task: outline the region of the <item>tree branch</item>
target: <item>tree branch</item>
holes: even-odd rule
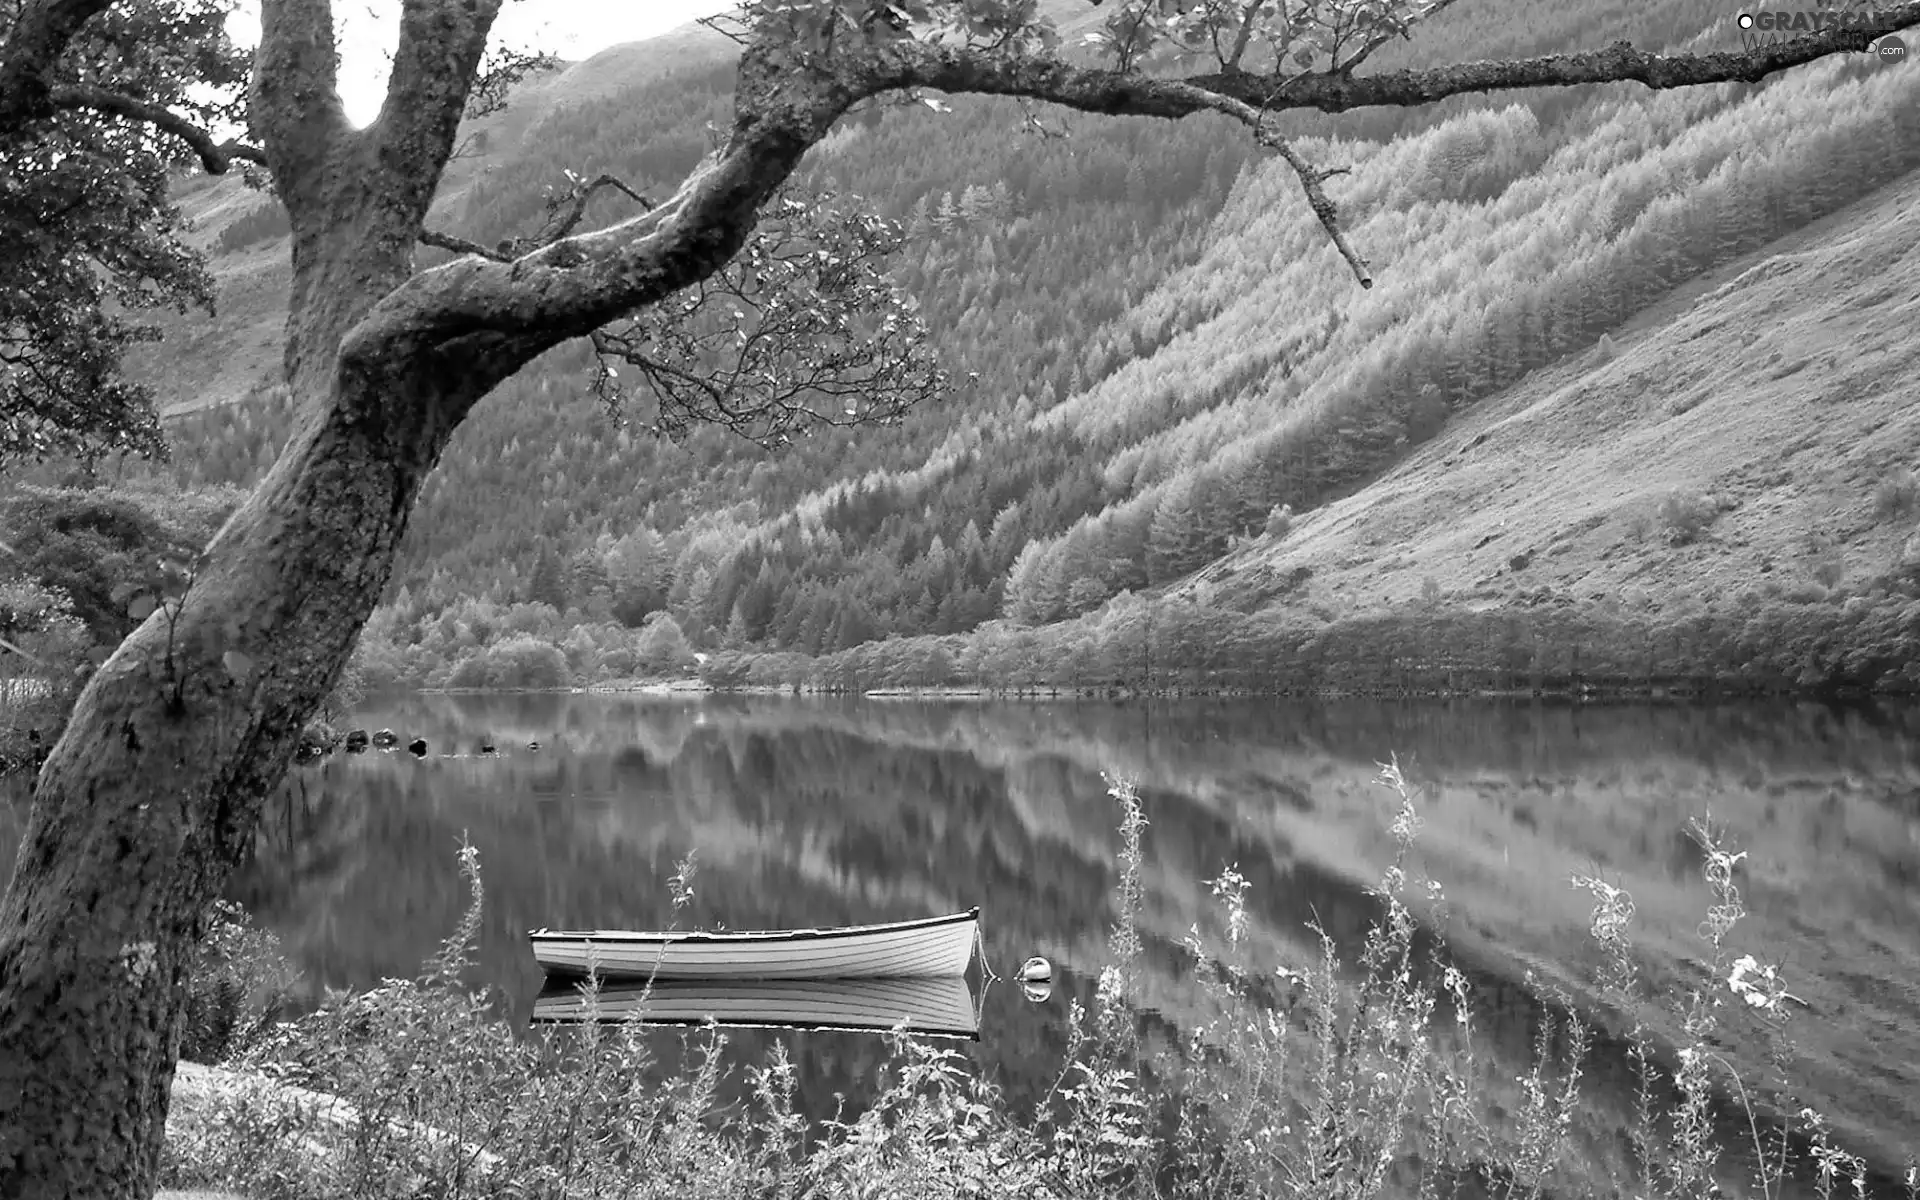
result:
[[[885,273],[886,263],[905,241],[897,224],[864,212],[858,201],[843,209],[825,192],[783,196],[767,205],[745,247],[718,271],[664,301],[590,335],[603,364],[593,389],[612,413],[625,417],[629,393],[609,358],[635,367],[656,404],[650,432],[677,439],[699,425],[717,425],[762,446],[781,446],[816,426],[893,422],[946,386],[922,323]]]
[[[550,245],[570,235],[583,218],[591,197],[603,188],[617,190],[639,204],[644,212],[652,211],[654,204],[622,180],[610,174],[603,174],[585,183],[570,171],[566,174],[571,185],[561,196],[548,196],[546,224],[532,235],[508,239],[491,249],[464,238],[432,230],[422,230],[418,240],[423,244],[440,248],[459,254],[472,254],[497,262],[511,262],[528,251]]]
[[[1347,172],[1345,168],[1321,169],[1312,167],[1287,143],[1277,138],[1260,139],[1277,152],[1295,172],[1308,199],[1309,204],[1338,251],[1349,265],[1362,288],[1372,288],[1373,280],[1367,268],[1367,261],[1359,256],[1341,228],[1337,208],[1321,186],[1325,179]]]
[[[1885,8],[1874,27],[1842,26],[1751,51],[1665,56],[1638,51],[1625,41],[1597,51],[1358,76],[1316,72],[1290,77],[1285,88],[1274,90],[1271,79],[1242,71],[1167,79],[1072,65],[1052,58],[989,56],[961,48],[902,40],[881,46],[845,68],[847,85],[862,96],[913,86],[949,92],[1024,96],[1098,114],[1179,118],[1203,111],[1223,111],[1222,98],[1265,112],[1300,109],[1337,113],[1368,106],[1419,107],[1465,93],[1631,81],[1658,90],[1725,82],[1756,82],[1771,74],[1842,51],[1863,51],[1887,29],[1920,24],[1920,1]]]
[[[654,207],[653,203],[617,177],[603,173],[579,189],[565,215],[540,235],[540,243],[545,246],[571,235],[583,217],[589,201],[594,193],[606,187],[617,190],[640,205],[643,211],[651,211]]]
[[[1250,4],[1246,8],[1243,18],[1237,30],[1230,51],[1220,59],[1223,71],[1231,73],[1239,70],[1256,28],[1260,15],[1260,6]]]
[[[882,93],[912,88],[1026,97],[1094,113],[1179,118],[1202,112],[1220,112],[1256,129],[1261,113],[1308,108],[1331,113],[1369,106],[1424,106],[1461,93],[1628,81],[1659,89],[1758,79],[1839,51],[1865,49],[1876,32],[1853,26],[1741,53],[1665,56],[1642,53],[1624,42],[1600,51],[1354,77],[1320,72],[1291,77],[1283,89],[1249,73],[1225,73],[1170,80],[1077,66],[1046,57],[996,54],[903,39],[867,43],[826,60],[797,61],[797,50],[762,36],[741,58],[734,128],[725,148],[700,166],[672,198],[654,210],[603,230],[565,239],[506,264],[468,257],[421,274],[386,297],[342,343],[343,365],[392,353],[423,354],[449,342],[486,334],[501,358],[487,369],[508,375],[540,352],[687,287],[719,270],[744,244],[761,206],[782,184],[804,154],[853,103]],[[1344,241],[1320,183],[1329,176],[1281,148],[1343,256],[1365,280],[1364,263]],[[1920,0],[1885,10],[1888,23],[1920,24]]]
[[[1624,41],[1599,51],[1355,77],[1349,72],[1378,43],[1371,43],[1353,60],[1324,72],[1302,73],[1279,82],[1237,70],[1177,79],[1149,78],[1138,73],[1077,67],[1052,58],[989,56],[971,50],[903,39],[880,48],[850,71],[852,88],[861,96],[915,86],[955,93],[988,93],[1042,100],[1094,113],[1178,118],[1211,110],[1247,124],[1259,143],[1275,150],[1296,171],[1313,211],[1364,288],[1373,284],[1365,265],[1340,228],[1337,209],[1320,184],[1334,173],[1314,168],[1261,124],[1265,113],[1306,108],[1335,113],[1368,106],[1422,106],[1462,93],[1635,80],[1655,90],[1733,81],[1754,82],[1778,71],[1841,51],[1866,49],[1886,28],[1920,23],[1920,2],[1888,9],[1874,28],[1843,27],[1742,53],[1666,56],[1640,52]]]
[[[512,255],[487,248],[470,240],[428,229],[422,229],[418,239],[421,244],[441,248],[460,255],[475,255],[492,261],[506,263],[514,261]]]
[[[418,218],[425,215],[455,142],[501,0],[403,0],[398,43],[383,104],[372,131],[385,180],[383,190]]]
[[[303,217],[319,208],[324,167],[351,129],[337,89],[338,59],[330,0],[261,0],[262,31],[250,91],[250,116],[255,135],[265,150],[280,193],[298,230]]]
[[[0,637],[0,649],[8,650],[18,655],[44,667],[48,665],[45,661],[28,651]]]
[[[805,155],[858,96],[834,79],[794,67],[789,46],[756,45],[741,56],[734,127],[727,146],[697,167],[671,199],[629,220],[534,250],[509,264],[464,258],[418,275],[384,298],[339,346],[344,368],[394,353],[425,354],[441,344],[479,334],[507,335],[499,350],[501,379],[553,344],[587,335],[610,321],[689,286],[719,270],[744,245],[764,205]]]
[[[166,108],[101,88],[83,85],[54,87],[49,96],[56,109],[86,109],[106,113],[149,124],[186,142],[194,151],[209,174],[225,174],[235,159],[266,165],[267,157],[260,149],[233,139],[218,143],[204,130]]]
[[[53,111],[49,78],[52,69],[83,24],[108,8],[113,0],[36,0],[27,4],[7,30],[5,39],[0,44],[0,136],[12,132],[32,121],[47,116]]]
[[[1365,39],[1361,48],[1342,63],[1336,62],[1332,69],[1341,76],[1348,76],[1377,50],[1393,41],[1395,37],[1407,38],[1411,35],[1404,24],[1397,28]],[[1422,22],[1428,21],[1452,5],[1457,0],[1438,0],[1419,17]]]

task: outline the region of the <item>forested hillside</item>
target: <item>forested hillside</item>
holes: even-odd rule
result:
[[[458,436],[423,495],[393,592],[364,635],[361,660],[381,680],[429,684],[523,682],[538,646],[558,646],[534,675],[579,680],[684,666],[694,647],[787,652],[756,681],[877,681],[808,660],[894,637],[953,637],[1003,619],[985,642],[1103,609],[1109,622],[1144,621],[1139,600],[1235,550],[1283,545],[1295,526],[1374,481],[1524,376],[1588,349],[1677,287],[1753,252],[1920,166],[1920,71],[1881,68],[1862,57],[1814,63],[1767,83],[1650,94],[1630,84],[1285,122],[1309,159],[1351,168],[1329,186],[1379,283],[1363,292],[1326,241],[1289,172],[1225,121],[1154,122],[1040,114],[1065,137],[1025,135],[1018,105],[985,100],[881,110],[850,123],[810,159],[800,187],[857,199],[905,231],[892,275],[915,299],[955,387],[895,428],[820,431],[775,454],[713,429],[677,445],[610,423],[588,394],[588,352],[553,353],[493,395]],[[649,44],[621,48],[529,86],[518,109],[488,120],[442,197],[440,226],[485,245],[529,228],[563,172],[611,172],[657,195],[693,165],[728,112],[733,68],[713,42],[680,36],[671,53]],[[284,233],[261,198],[223,180],[182,191],[224,279],[224,314],[212,328],[182,324],[145,364],[176,406],[174,479],[186,485],[251,484],[276,455],[290,416],[271,378]],[[1450,11],[1377,60],[1378,68],[1595,46],[1623,36],[1645,46],[1733,44],[1721,7],[1685,0],[1628,8],[1491,0]],[[1297,564],[1239,608],[1322,606],[1319,622],[1361,617],[1378,606],[1355,584],[1331,611]],[[947,682],[965,644],[924,640],[889,678]],[[1693,381],[1644,378],[1617,384],[1665,394]],[[218,402],[245,369],[258,372],[243,397]]]

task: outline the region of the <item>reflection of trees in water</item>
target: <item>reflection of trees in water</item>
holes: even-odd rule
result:
[[[292,770],[274,796],[264,803],[252,847],[229,885],[228,893],[266,923],[279,926],[290,916],[325,914],[333,909],[355,872],[368,839],[367,818],[370,798],[355,789],[339,785],[337,768],[331,763]]]
[[[1851,771],[1920,781],[1920,706],[1870,700],[1845,706],[1809,703],[1733,702],[1722,704],[1585,704],[1557,700],[1382,702],[1355,700],[1188,701],[1154,706],[1149,718],[1140,705],[1099,702],[1054,705],[969,703],[930,707],[896,703],[814,714],[804,722],[793,713],[761,715],[758,723],[820,728],[835,723],[883,740],[964,746],[988,759],[1044,746],[1064,753],[1081,746],[1095,748],[1121,770],[1228,762],[1249,752],[1308,751],[1367,765],[1395,748],[1419,746],[1421,764],[1438,772],[1488,768],[1516,774],[1568,773],[1633,763],[1652,752],[1713,771],[1755,771],[1768,775]]]

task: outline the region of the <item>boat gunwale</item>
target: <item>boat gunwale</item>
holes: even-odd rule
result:
[[[957,977],[929,977],[852,981],[830,985],[823,996],[817,994],[825,980],[787,980],[760,982],[680,980],[614,985],[596,993],[596,1002],[604,1007],[593,1018],[578,985],[560,984],[550,977],[535,1002],[531,1022],[539,1025],[632,1024],[685,1028],[713,1024],[719,1027],[886,1034],[906,1022],[906,1033],[980,1042],[978,995]],[[731,994],[724,1001],[804,1008],[808,1002],[827,1003],[845,994],[870,992],[885,983],[904,985],[919,996],[862,997],[871,1013],[895,1005],[908,1010],[895,1017],[856,1019],[828,1015],[782,1018],[746,1013],[727,1019],[711,1008],[700,1015],[649,1015],[649,1003],[685,1013],[696,1008],[712,987]],[[957,1017],[941,997],[924,995],[935,990],[964,998]]]
[[[529,932],[529,940],[547,942],[622,943],[640,945],[666,945],[686,941],[722,943],[764,943],[844,938],[899,932],[909,932],[968,922],[979,922],[980,906],[975,906],[966,912],[899,922],[821,929],[740,931],[624,931],[618,930],[566,931],[541,928]]]
[[[617,1025],[625,1023],[667,1027],[697,1027],[712,1024],[721,1028],[749,1028],[782,1030],[865,1033],[886,1033],[897,1027],[866,1024],[801,1021],[721,1021],[711,1017],[693,1018],[654,1018],[626,1014],[597,1018],[591,1022],[583,1015],[558,1017],[533,1015],[530,1019],[533,1024],[584,1024]],[[944,1037],[979,1042],[982,1036],[977,1028],[968,1032],[957,1032],[944,1028],[923,1028],[909,1024],[904,1032],[915,1035]]]

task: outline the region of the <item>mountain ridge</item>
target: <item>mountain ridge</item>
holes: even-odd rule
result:
[[[427,485],[379,632],[395,679],[437,684],[475,646],[453,630],[504,627],[495,613],[537,597],[554,606],[540,635],[567,644],[574,674],[593,679],[625,659],[618,628],[570,636],[584,625],[669,611],[696,644],[826,655],[890,637],[959,636],[998,616],[1029,626],[1108,621],[1140,595],[1285,612],[1308,624],[1406,603],[1410,589],[1470,613],[1578,588],[1562,538],[1476,535],[1471,576],[1440,565],[1401,566],[1381,533],[1335,536],[1410,457],[1482,432],[1475,413],[1529,375],[1558,369],[1688,284],[1920,164],[1920,140],[1895,117],[1920,102],[1915,76],[1849,60],[1812,64],[1768,83],[1653,94],[1617,87],[1463,100],[1426,111],[1298,120],[1295,142],[1314,158],[1351,165],[1337,198],[1386,286],[1358,292],[1282,169],[1253,158],[1230,122],[1170,126],[1064,115],[1073,137],[1005,149],[1018,109],[991,99],[851,119],[810,157],[800,185],[866,198],[907,233],[895,274],[922,302],[950,370],[979,377],[898,429],[821,433],[774,457],[702,431],[677,446],[610,429],[579,398],[586,355],[565,347],[482,403]],[[513,127],[451,173],[434,220],[481,242],[519,228],[562,167],[617,170],[644,188],[670,187],[699,157],[728,103],[725,58],[666,57],[646,43],[614,49],[543,79]],[[177,419],[189,481],[250,483],[271,459],[290,414],[265,378],[276,350],[266,303],[243,303],[256,342],[247,402]],[[1503,35],[1488,13],[1421,31],[1434,45],[1520,53],[1589,40],[1618,19],[1507,1]],[[1673,558],[1655,496],[1697,509],[1682,523],[1712,526],[1703,481],[1676,478],[1635,491],[1641,509],[1585,531],[1643,528],[1615,575]],[[1870,543],[1812,561],[1824,597],[1897,584],[1896,519]],[[1720,25],[1702,6],[1676,0],[1644,15],[1655,42],[1714,48]],[[223,285],[268,287],[271,242],[222,259]],[[195,335],[234,391],[247,354],[222,353],[219,329]],[[211,185],[185,191],[209,224],[233,204]],[[1682,421],[1710,449],[1716,404]],[[1614,385],[1667,387],[1628,362]],[[1904,512],[1896,465],[1876,461],[1887,486]],[[1741,570],[1740,586],[1763,584],[1756,553]],[[509,491],[535,501],[503,510],[491,499]],[[1510,499],[1543,484],[1501,479]],[[1515,33],[1513,17],[1538,15],[1541,28]]]

